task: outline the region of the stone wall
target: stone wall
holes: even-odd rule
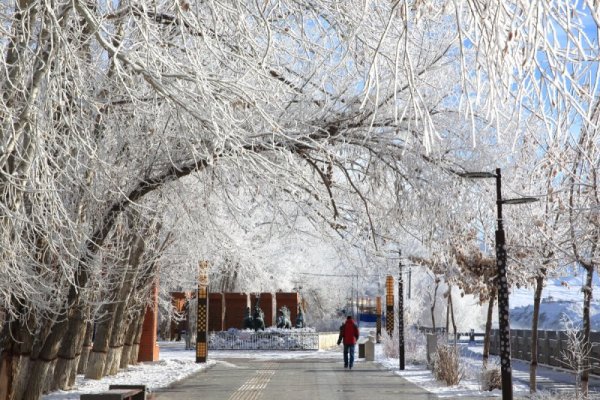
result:
[[[224,330],[227,330],[231,328],[242,329],[243,325],[244,314],[246,307],[251,307],[249,294],[245,293],[224,293],[225,309]]]
[[[208,327],[209,331],[222,331],[226,329],[224,329],[225,317],[225,298],[223,293],[209,293],[209,297],[208,302],[209,302],[208,309],[209,316],[208,321]]]

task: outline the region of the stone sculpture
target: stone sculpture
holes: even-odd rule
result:
[[[289,310],[286,306],[284,306],[279,309],[278,313],[277,322],[277,328],[291,329],[290,311]]]

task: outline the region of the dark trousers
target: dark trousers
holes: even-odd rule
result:
[[[351,368],[353,367],[354,359],[354,355],[355,345],[353,344],[349,344],[351,345],[344,344],[343,357],[344,355],[344,366],[347,367]]]

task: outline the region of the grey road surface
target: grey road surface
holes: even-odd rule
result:
[[[221,360],[214,366],[189,377],[168,388],[157,391],[153,396],[156,400],[303,400],[335,400],[339,399],[356,400],[385,400],[389,399],[400,400],[405,399],[416,400],[433,399],[438,398],[403,378],[380,368],[376,364],[363,362],[356,365],[352,371],[345,370],[340,362],[332,360],[301,358],[297,359],[273,360],[231,359]]]

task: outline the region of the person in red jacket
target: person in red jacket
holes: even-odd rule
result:
[[[340,332],[337,344],[340,345],[343,341],[344,348],[343,352],[344,360],[344,368],[352,369],[354,362],[354,352],[356,343],[359,336],[359,330],[357,325],[350,315],[347,318],[345,323],[340,326]]]

